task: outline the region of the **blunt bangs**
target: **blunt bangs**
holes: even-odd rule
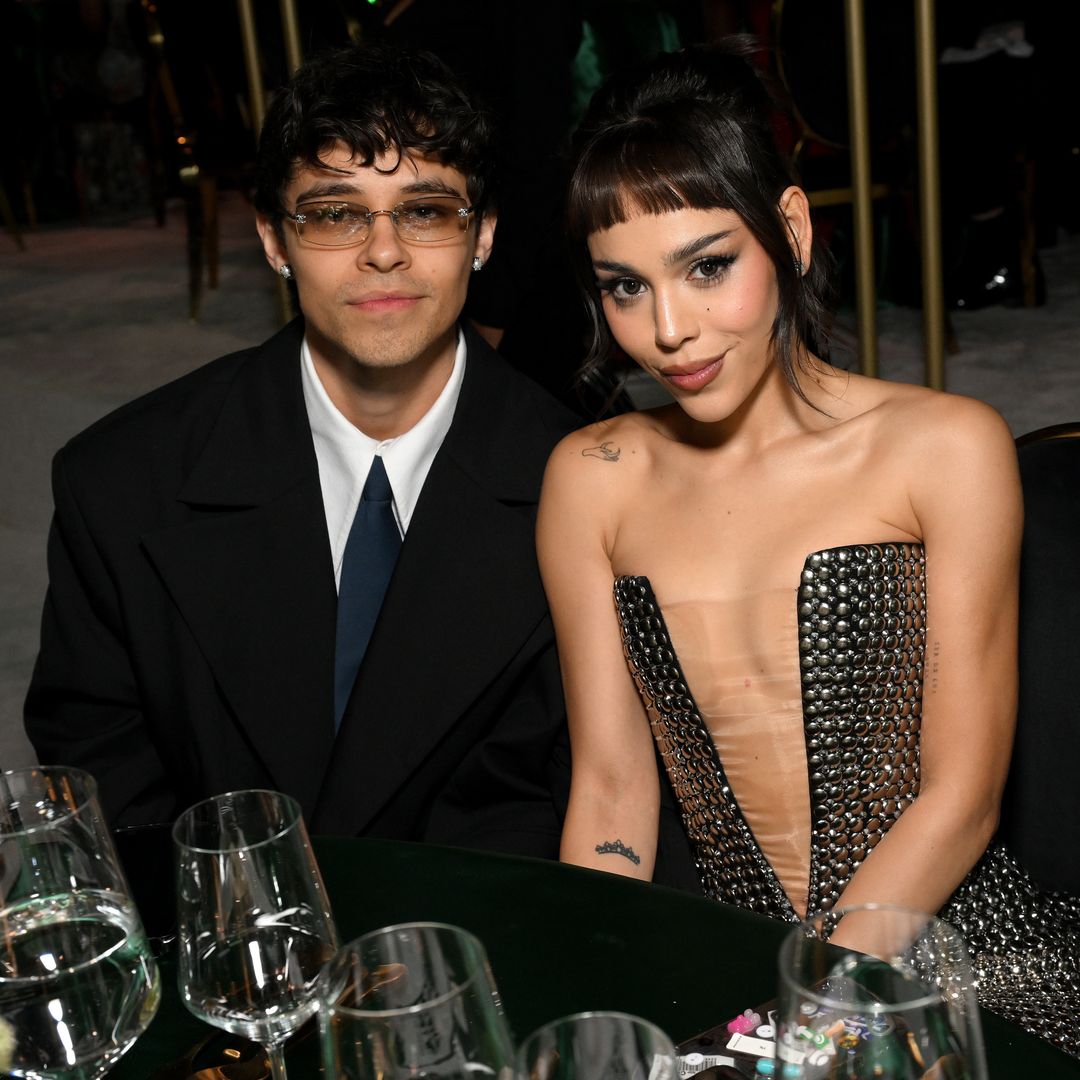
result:
[[[591,234],[624,222],[637,214],[660,214],[685,209],[731,209],[746,218],[754,215],[744,193],[747,186],[756,191],[759,181],[746,157],[733,152],[739,144],[724,138],[722,118],[709,119],[711,138],[702,141],[702,126],[695,117],[684,117],[669,124],[668,118],[643,118],[601,133],[584,147],[570,184],[568,203],[568,229],[574,240],[584,240]],[[785,185],[776,190],[777,198]]]

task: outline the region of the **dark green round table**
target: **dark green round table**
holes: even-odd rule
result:
[[[606,1009],[626,1011],[651,1019],[678,1043],[776,995],[776,953],[788,926],[741,910],[687,894],[610,875],[542,861],[430,846],[370,840],[317,838],[315,848],[343,941],[391,923],[425,920],[453,923],[473,931],[486,945],[514,1037],[519,1041],[544,1022],[576,1011]],[[150,1028],[109,1075],[111,1080],[146,1080],[208,1033],[208,1027],[186,1012],[177,995],[175,963],[168,957],[162,964],[163,1002]],[[1054,1080],[1080,1076],[1080,1063],[984,1011],[983,1023],[991,1080]],[[316,1040],[308,1036],[290,1052],[290,1080],[318,1076]]]

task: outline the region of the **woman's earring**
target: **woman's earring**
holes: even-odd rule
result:
[[[484,261],[481,257],[475,256],[472,261],[472,269],[474,272],[482,269],[484,265]]]
[[[796,273],[799,277],[803,276],[804,268],[802,260],[797,257],[794,260],[794,265]]]
[[[287,263],[283,263],[278,268],[278,273],[283,280],[287,282],[293,280],[294,275],[291,266]]]

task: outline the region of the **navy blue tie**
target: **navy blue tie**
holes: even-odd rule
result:
[[[401,546],[401,539],[392,509],[392,491],[381,457],[375,456],[370,469],[344,551],[338,595],[335,664],[335,728],[339,727],[361,662],[372,634]]]

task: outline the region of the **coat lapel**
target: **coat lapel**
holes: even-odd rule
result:
[[[521,387],[503,369],[504,362],[470,336],[466,376],[452,426],[426,480],[337,741],[315,823],[316,829],[359,833],[451,732],[458,720],[512,658],[545,615],[546,605],[532,553],[535,509],[544,462],[554,438],[537,437],[537,417],[520,415],[517,403]]]
[[[277,786],[294,793],[310,816],[333,744],[332,702],[335,590],[316,460],[303,402],[298,358],[303,325],[295,322],[245,359],[228,392],[218,421],[176,498],[187,507],[186,520],[143,538],[144,546],[199,645],[232,712]]]

